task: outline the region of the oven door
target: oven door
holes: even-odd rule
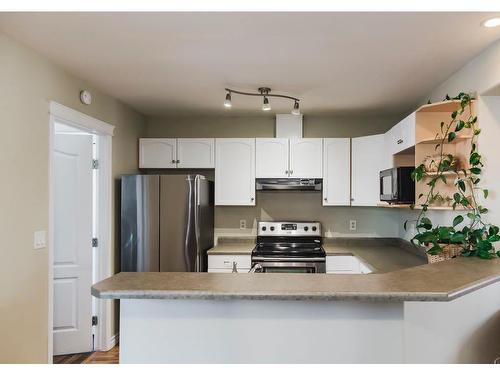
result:
[[[258,272],[267,273],[326,273],[325,261],[318,260],[314,261],[275,259],[269,260],[260,260],[252,262],[252,268],[256,263],[260,264],[263,268]]]

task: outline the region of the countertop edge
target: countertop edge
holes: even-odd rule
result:
[[[250,292],[237,293],[219,292],[191,291],[137,291],[101,292],[92,288],[92,295],[97,298],[106,299],[161,299],[178,300],[182,299],[189,300],[263,300],[286,301],[355,301],[378,302],[430,301],[450,301],[450,296],[445,293],[418,293],[393,292],[373,293],[340,292],[332,293],[327,292],[297,293],[282,294],[279,292],[274,293]]]

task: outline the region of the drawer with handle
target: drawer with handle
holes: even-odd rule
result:
[[[251,269],[251,255],[249,254],[247,255],[208,255],[208,269],[227,269],[231,270],[233,267],[233,262],[235,262],[237,269]]]

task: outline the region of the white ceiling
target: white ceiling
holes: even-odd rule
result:
[[[485,13],[70,13],[1,13],[0,30],[38,51],[69,71],[93,84],[104,92],[118,98],[147,115],[208,114],[228,113],[222,106],[226,87],[251,90],[263,85],[271,87],[274,92],[300,97],[302,113],[401,113],[407,111],[439,84],[500,36],[500,28],[486,29],[480,26],[481,22],[494,14]],[[261,98],[233,96],[233,107],[229,113],[255,114],[261,106]],[[289,112],[292,103],[281,99],[270,99],[274,112]]]

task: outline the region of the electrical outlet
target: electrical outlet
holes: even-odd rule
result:
[[[240,229],[242,230],[246,229],[246,220],[242,219],[241,221],[240,219]]]
[[[355,220],[350,220],[349,223],[349,230],[352,231],[356,231],[357,223],[357,221]]]
[[[42,231],[35,231],[34,234],[34,248],[35,250],[39,249],[42,249],[46,247],[46,231]]]

